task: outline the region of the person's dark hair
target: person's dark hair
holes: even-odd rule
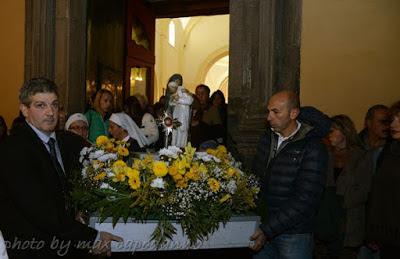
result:
[[[365,116],[365,121],[371,120],[373,118],[375,111],[380,110],[384,110],[388,111],[390,109],[386,106],[381,104],[376,104],[378,105],[374,105],[369,108]]]
[[[390,108],[389,111],[392,116],[394,116],[400,114],[400,101],[395,102]]]
[[[124,108],[124,112],[130,116],[135,122],[139,127],[140,127],[142,123],[142,119],[144,114],[144,112],[138,99],[134,96],[129,96],[125,101]]]
[[[58,98],[58,92],[57,85],[52,81],[46,78],[41,77],[39,78],[35,78],[25,81],[23,85],[20,90],[19,97],[19,99],[20,103],[29,106],[31,102],[31,97],[34,95],[38,93],[53,93],[57,95]]]
[[[0,144],[8,135],[8,130],[7,125],[3,117],[1,115],[0,118]]]
[[[346,139],[346,143],[347,147],[351,147],[360,146],[361,142],[358,135],[354,124],[352,120],[346,115],[341,114],[331,117],[332,124],[332,128],[333,127],[339,130],[340,130],[345,137]]]
[[[182,75],[178,74],[173,74],[169,79],[167,85],[168,88],[168,83],[173,82],[171,81],[175,81],[178,85],[178,86],[182,86],[183,84],[183,79]]]
[[[20,128],[24,125],[25,119],[21,112],[20,112],[19,116],[14,119],[11,126],[10,131],[10,135],[14,135]]]
[[[197,86],[195,90],[200,89],[198,88],[203,88],[207,91],[208,95],[209,95],[211,91],[209,87],[208,86],[204,84],[201,84]]]
[[[225,97],[222,91],[221,90],[217,90],[211,95],[210,100],[211,104],[213,104],[213,102],[217,95],[219,95],[221,97],[223,105],[224,104],[226,103]]]

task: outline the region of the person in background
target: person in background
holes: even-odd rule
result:
[[[0,118],[0,143],[4,141],[4,140],[8,135],[8,130],[7,125],[3,117],[1,115]]]
[[[377,161],[376,171],[373,176],[372,185],[367,208],[367,238],[369,247],[373,250],[380,250],[380,255],[381,259],[394,258],[398,258],[400,249],[400,171],[400,100],[390,107],[389,112],[390,112],[392,121],[390,125],[390,132],[392,140],[386,143]]]
[[[101,135],[108,135],[108,130],[109,120],[108,120],[113,108],[113,94],[109,90],[105,89],[100,89],[96,94],[95,99],[93,104],[93,108],[89,109],[85,114],[86,117],[89,124],[89,141],[93,143],[95,142],[97,137]]]
[[[137,152],[142,152],[146,151],[146,146],[148,146],[149,142],[135,122],[125,113],[113,113],[110,118],[109,131],[113,137],[117,140],[122,141],[129,143],[128,149],[130,153]]]
[[[390,134],[390,118],[389,109],[387,106],[380,104],[373,106],[369,108],[365,116],[364,124],[365,126],[363,130],[359,134],[359,136],[365,149],[369,150],[377,148],[381,150],[384,145]]]
[[[358,251],[364,240],[365,236],[365,208],[370,187],[372,172],[370,169],[370,160],[367,155],[367,151],[361,147],[361,143],[353,122],[347,115],[336,115],[331,118],[332,124],[331,131],[328,137],[330,154],[330,157],[327,174],[327,182],[317,219],[317,225],[315,233],[316,247],[315,258],[357,258]]]
[[[199,101],[201,106],[202,110],[207,110],[209,107],[210,103],[209,99],[210,95],[210,89],[207,85],[201,84],[197,86],[195,90],[195,94]]]
[[[81,113],[76,113],[69,116],[69,117],[65,124],[65,130],[68,130],[82,137],[86,140],[88,139],[88,131],[89,125],[85,115]]]
[[[10,135],[13,135],[21,128],[25,121],[25,119],[21,112],[20,112],[19,116],[15,118],[14,119],[11,125],[11,127],[9,131]]]
[[[60,105],[59,110],[58,121],[57,126],[57,130],[64,130],[67,116],[67,114],[62,105]]]
[[[227,106],[223,92],[219,90],[217,90],[211,95],[210,99],[211,107],[210,109],[215,109],[218,111],[221,124],[216,124],[212,126],[211,132],[214,132],[212,138],[217,140],[220,144],[222,143],[226,143],[227,129]]]
[[[159,138],[159,132],[158,127],[154,118],[150,113],[145,113],[142,109],[139,101],[135,96],[131,96],[126,99],[124,106],[125,113],[129,115],[141,129],[148,140],[149,145],[156,143]]]
[[[149,103],[147,97],[145,95],[137,93],[133,96],[136,97],[140,104],[141,108],[143,112],[148,113],[150,112],[149,107]]]
[[[266,216],[259,227],[251,237],[255,242],[251,247],[256,253],[253,258],[307,258],[311,259],[313,254],[313,233],[316,215],[325,183],[325,175],[327,166],[328,156],[326,149],[319,134],[311,124],[297,120],[300,113],[300,103],[298,95],[292,91],[287,90],[275,93],[268,101],[267,112],[267,117],[270,127],[262,137],[254,159],[253,170],[261,179],[261,192],[260,197],[266,204],[265,209],[261,213]]]

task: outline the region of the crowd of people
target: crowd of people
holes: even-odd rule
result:
[[[261,190],[259,210],[263,222],[251,237],[253,241],[254,258],[394,258],[400,247],[400,146],[400,101],[389,107],[380,104],[374,105],[366,112],[364,129],[358,134],[350,117],[342,114],[329,117],[314,107],[301,107],[299,97],[295,92],[286,90],[275,93],[269,100],[267,110],[268,129],[261,138],[254,160],[253,172],[259,176],[261,181]],[[52,244],[53,238],[75,242],[79,240],[96,241],[103,245],[91,249],[92,254],[109,253],[109,241],[121,239],[109,233],[96,231],[77,221],[68,197],[68,180],[71,169],[79,167],[78,157],[80,148],[93,144],[98,136],[105,135],[129,143],[129,152],[156,151],[165,145],[165,131],[156,121],[166,112],[179,106],[181,119],[188,114],[185,139],[200,150],[226,143],[227,129],[227,106],[223,92],[218,90],[210,95],[210,88],[203,84],[197,86],[193,94],[182,87],[182,78],[170,80],[181,84],[168,84],[168,93],[151,106],[143,95],[130,96],[126,99],[120,112],[114,109],[114,97],[111,91],[102,88],[97,92],[89,109],[80,113],[71,114],[66,120],[60,117],[57,87],[52,81],[42,78],[28,80],[20,90],[21,111],[8,130],[4,119],[0,116],[0,162],[3,166],[0,176],[0,201],[5,212],[0,213],[0,228],[6,240],[31,240],[35,238]],[[61,255],[47,246],[35,251],[10,248],[11,258],[55,258]],[[78,249],[73,249],[63,256],[77,257],[82,251]]]

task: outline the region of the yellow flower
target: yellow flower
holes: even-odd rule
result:
[[[120,171],[116,173],[112,180],[115,182],[121,182],[125,181],[125,176],[126,178],[125,172],[121,171]]]
[[[141,183],[140,178],[138,177],[131,177],[133,178],[129,178],[128,182],[130,187],[134,190],[136,190],[140,187]]]
[[[139,171],[135,169],[129,168],[128,167],[126,173],[129,179],[128,178],[128,183],[130,187],[134,190],[138,189],[140,187],[141,183],[139,175],[140,175]]]
[[[219,153],[226,154],[227,152],[227,150],[225,146],[221,145],[220,144],[217,148],[217,152]]]
[[[122,146],[118,146],[117,151],[120,156],[124,156],[125,157],[129,155],[129,153],[128,149]]]
[[[109,152],[113,152],[114,150],[114,144],[112,142],[108,142],[107,144],[106,142],[105,149]]]
[[[149,169],[152,169],[154,160],[152,155],[151,154],[147,154],[143,160],[142,161],[143,166]]]
[[[237,175],[237,173],[236,169],[235,169],[231,167],[227,170],[226,175],[227,177],[225,178],[231,178],[236,175]]]
[[[211,178],[208,180],[208,184],[212,192],[217,192],[220,188],[220,184],[215,178]]]
[[[185,177],[188,179],[196,181],[200,179],[199,171],[198,170],[197,166],[193,166],[189,171],[189,172],[186,173]]]
[[[138,159],[134,159],[133,163],[132,168],[137,170],[141,170],[142,166],[142,161]]]
[[[155,161],[153,165],[153,170],[154,174],[158,177],[162,177],[166,175],[168,173],[168,169],[166,163],[162,161]]]
[[[96,141],[96,145],[98,146],[102,146],[106,145],[109,141],[108,137],[106,136],[102,136],[104,135],[97,137]]]
[[[183,189],[187,188],[188,184],[187,185],[187,181],[186,181],[182,179],[182,180],[177,181],[176,186],[178,188],[183,188]]]
[[[117,160],[112,166],[113,172],[116,174],[120,172],[123,172],[127,166],[125,162],[121,160]]]
[[[176,175],[178,172],[178,168],[176,164],[177,163],[172,164],[168,169],[168,173],[172,176]]]
[[[100,181],[104,179],[106,175],[106,173],[104,172],[102,172],[100,173],[93,178],[95,181]]]
[[[197,149],[192,147],[190,142],[186,145],[185,149],[184,156],[190,165],[190,163],[191,163],[196,150]]]
[[[231,198],[231,195],[229,194],[227,194],[223,196],[219,201],[221,203],[222,203],[226,201]]]
[[[188,164],[185,158],[182,158],[182,159],[178,161],[178,172],[183,175],[186,173],[186,168],[191,166],[189,165],[191,164]]]
[[[176,174],[172,176],[175,181],[176,182],[177,182],[183,179],[183,176],[180,174]]]
[[[132,178],[139,177],[140,173],[138,170],[130,168],[127,168],[126,171],[126,175],[130,178]]]
[[[206,166],[202,163],[203,164],[200,164],[199,168],[199,172],[203,174],[207,174],[208,170]]]
[[[216,156],[216,150],[214,149],[210,149],[210,148],[206,150],[207,154],[209,154],[215,156]]]

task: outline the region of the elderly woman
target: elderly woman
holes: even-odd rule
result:
[[[89,124],[86,117],[81,113],[76,113],[71,115],[68,119],[65,124],[65,129],[83,137],[83,138],[87,140],[88,138],[88,134]]]
[[[113,113],[109,120],[109,131],[113,137],[117,140],[122,141],[129,143],[129,149],[128,147],[130,153],[135,152],[141,152],[145,151],[145,147],[149,145],[149,141],[148,140],[140,129],[134,121],[125,113]]]
[[[373,177],[372,186],[369,201],[367,227],[369,240],[373,240],[376,242],[371,242],[371,247],[376,249],[380,248],[381,256],[382,259],[389,258],[398,258],[400,247],[400,157],[400,101],[397,101],[390,109],[392,121],[390,126],[392,141],[387,143],[378,159],[376,171]]]

